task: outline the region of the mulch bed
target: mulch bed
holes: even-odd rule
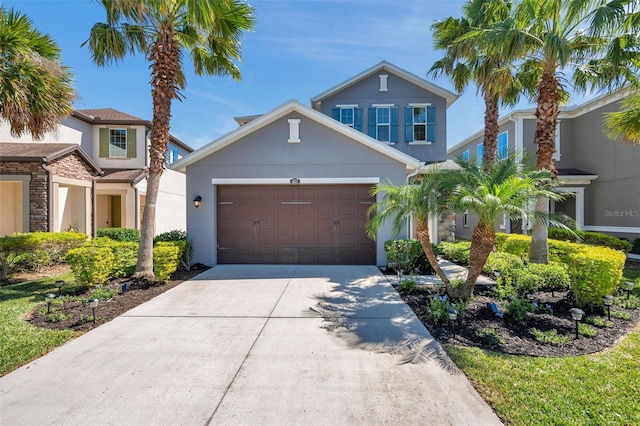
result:
[[[32,324],[39,327],[59,330],[70,329],[75,331],[84,332],[110,321],[118,316],[199,274],[209,268],[201,265],[197,265],[188,271],[178,271],[172,275],[170,280],[165,283],[152,283],[145,281],[123,280],[112,283],[119,287],[126,282],[129,291],[116,294],[109,301],[100,301],[96,311],[96,324],[92,320],[92,310],[86,302],[92,297],[89,291],[79,294],[68,295],[75,297],[64,298],[63,306],[53,303],[51,309],[52,316],[46,315],[46,304],[35,310],[27,320]],[[63,297],[67,295],[63,290]],[[51,318],[56,318],[53,322]]]
[[[503,319],[497,317],[487,305],[488,302],[497,304],[503,312],[508,301],[501,300],[490,291],[478,291],[461,314],[454,331],[452,325],[448,320],[437,325],[429,319],[427,313],[429,301],[439,294],[440,288],[433,286],[421,286],[416,290],[407,292],[394,283],[394,286],[404,301],[408,304],[437,341],[477,347],[508,354],[547,357],[573,356],[599,352],[610,347],[636,327],[640,320],[640,309],[625,309],[618,306],[612,307],[612,311],[625,311],[631,314],[630,321],[612,318],[613,327],[596,328],[599,332],[592,338],[581,336],[575,339],[575,323],[571,318],[569,310],[574,306],[567,292],[546,293],[542,292],[535,294],[542,308],[533,313],[528,313],[526,323],[519,323],[509,319],[506,313]],[[539,343],[531,332],[535,328],[541,331],[557,330],[558,335],[570,336],[570,342],[563,344]],[[600,316],[607,320],[607,311],[597,310],[593,312],[586,312],[586,316]],[[627,268],[640,270],[640,262],[627,262]],[[494,336],[499,336],[499,342],[492,338]],[[551,310],[543,307],[548,304]]]

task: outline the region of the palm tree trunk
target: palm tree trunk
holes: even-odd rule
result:
[[[152,82],[153,118],[151,128],[150,144],[149,148],[150,160],[145,207],[142,218],[141,235],[138,260],[134,277],[144,279],[153,280],[153,241],[155,230],[156,206],[161,176],[164,170],[165,155],[169,138],[171,110],[171,102],[175,95],[177,73],[180,67],[180,59],[178,45],[173,38],[174,34],[173,28],[160,33],[159,37],[150,48],[148,58],[151,62],[152,76]]]
[[[418,221],[417,226],[417,235],[418,239],[429,262],[437,276],[441,279],[445,286],[447,293],[449,293],[451,285],[445,273],[441,269],[438,264],[437,259],[433,250],[430,239],[430,235],[427,223]]]
[[[467,300],[472,297],[475,284],[477,279],[481,273],[487,259],[493,248],[495,240],[495,232],[494,228],[480,223],[475,228],[472,237],[470,251],[470,263],[467,278],[463,286],[459,288],[455,296],[465,300]]]
[[[560,83],[556,77],[554,69],[545,69],[537,88],[538,93],[536,113],[537,121],[534,142],[537,146],[537,157],[536,168],[550,171],[556,179],[558,174],[553,161],[553,155],[555,151],[555,135],[560,98]],[[530,263],[548,263],[548,231],[546,223],[535,221],[533,228],[529,259]],[[539,214],[548,216],[549,210],[547,199],[536,202],[536,210]]]
[[[498,120],[499,116],[499,111],[498,98],[490,94],[485,90],[484,96],[485,106],[485,124],[484,135],[483,168],[488,171],[497,160],[498,156],[497,147],[497,138],[499,130]]]

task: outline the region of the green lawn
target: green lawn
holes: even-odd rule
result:
[[[5,374],[22,365],[44,354],[76,336],[75,332],[66,330],[60,331],[45,329],[33,326],[23,319],[40,303],[44,302],[44,294],[49,293],[58,294],[54,282],[60,278],[68,283],[72,283],[74,278],[69,274],[59,275],[41,280],[4,287],[0,287],[0,349],[0,376]],[[66,284],[63,290],[70,288],[72,284]]]
[[[462,368],[474,385],[505,423],[515,425],[623,425],[640,424],[640,326],[610,350],[599,354],[562,358],[542,358],[504,355],[478,349],[447,345],[446,350],[457,365]],[[624,281],[640,278],[640,272],[625,270]],[[639,288],[634,294],[640,294]]]

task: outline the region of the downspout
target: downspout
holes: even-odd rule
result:
[[[134,183],[130,184],[134,190],[134,213],[135,229],[138,230],[140,229],[139,222],[140,224],[139,217],[139,191],[137,187],[136,187]]]
[[[92,203],[91,201],[92,208],[92,212],[91,216],[92,220],[91,229],[91,234],[92,238],[97,238],[97,181],[100,176],[94,176],[92,179]]]
[[[47,232],[53,232],[53,225],[52,221],[53,209],[53,187],[52,183],[53,173],[47,166],[45,161],[43,160],[40,166],[46,171],[48,175],[47,180],[47,194],[48,198],[47,203],[47,213],[46,217],[47,225]]]

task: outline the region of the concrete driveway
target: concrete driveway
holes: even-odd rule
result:
[[[372,266],[338,266],[220,265],[109,322],[0,379],[0,424],[5,425],[308,425],[373,425],[377,424],[492,425],[501,422],[452,363],[378,270]]]

